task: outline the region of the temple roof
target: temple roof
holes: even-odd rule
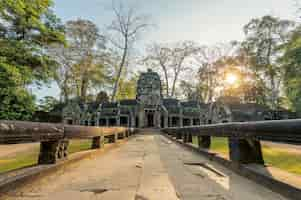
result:
[[[253,103],[240,104],[234,103],[232,104],[228,104],[228,106],[229,106],[231,110],[238,110],[244,112],[252,110],[263,111],[270,111],[270,109],[266,106]]]
[[[87,103],[88,108],[88,112],[94,112],[98,109],[99,105],[97,102],[89,102],[91,103]]]
[[[178,100],[174,98],[167,98],[163,99],[163,105],[166,106],[178,106],[179,100]]]
[[[118,103],[116,102],[107,102],[102,104],[102,108],[117,108],[118,107]]]
[[[132,106],[138,105],[138,101],[135,99],[124,99],[126,100],[121,100],[120,103],[120,105],[127,106],[129,106],[134,105]]]
[[[186,102],[181,102],[181,106],[186,107],[198,107],[199,106],[199,102],[197,101],[184,101]]]

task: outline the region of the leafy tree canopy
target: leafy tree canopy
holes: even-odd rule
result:
[[[284,45],[283,44],[284,52],[285,52],[282,58],[281,59],[285,71],[284,74],[284,80],[285,90],[288,98],[291,102],[294,109],[300,113],[301,113],[301,58],[301,27],[300,25],[293,33],[289,41],[289,42]]]
[[[64,43],[64,32],[59,20],[50,9],[53,4],[52,0],[6,0],[0,2],[0,73],[1,71],[0,80],[1,89],[0,92],[0,119],[29,119],[35,108],[34,103],[34,97],[26,90],[26,86],[32,83],[41,83],[50,80],[53,74],[56,63],[47,55],[45,50],[48,45],[52,43]]]

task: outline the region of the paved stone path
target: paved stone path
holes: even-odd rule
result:
[[[99,154],[90,158],[64,168],[53,174],[36,181],[17,191],[5,199],[10,200],[87,200],[186,200],[286,200],[284,198],[242,177],[241,177],[201,156],[184,149],[160,135],[149,133],[150,134],[139,135],[132,138],[126,143],[103,154]]]

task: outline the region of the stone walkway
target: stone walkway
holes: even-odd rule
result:
[[[36,181],[31,184],[11,194],[6,200],[104,200],[211,200],[284,200],[286,199],[244,178],[239,176],[199,155],[192,153],[173,143],[164,137],[156,134],[149,133],[142,135],[138,135],[132,138],[126,143],[103,154],[99,154],[90,158],[68,166],[60,170],[53,174]]]

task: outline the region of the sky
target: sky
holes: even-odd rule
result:
[[[296,11],[296,0],[147,0],[122,0],[123,3],[129,5],[135,5],[137,12],[151,16],[152,23],[156,25],[142,36],[138,48],[140,52],[144,51],[145,45],[155,42],[163,43],[170,42],[175,42],[185,40],[192,40],[203,45],[213,45],[217,43],[223,43],[235,40],[242,40],[244,37],[242,27],[246,24],[253,18],[261,17],[265,15],[273,15],[285,19],[289,19],[296,20],[297,16]],[[100,31],[104,31],[106,27],[112,21],[111,0],[54,0],[55,5],[54,10],[57,16],[61,18],[63,22],[79,18],[91,20],[99,27]],[[44,86],[41,88],[31,87],[32,92],[40,99],[46,96],[59,96],[59,90],[54,83],[49,86]]]

